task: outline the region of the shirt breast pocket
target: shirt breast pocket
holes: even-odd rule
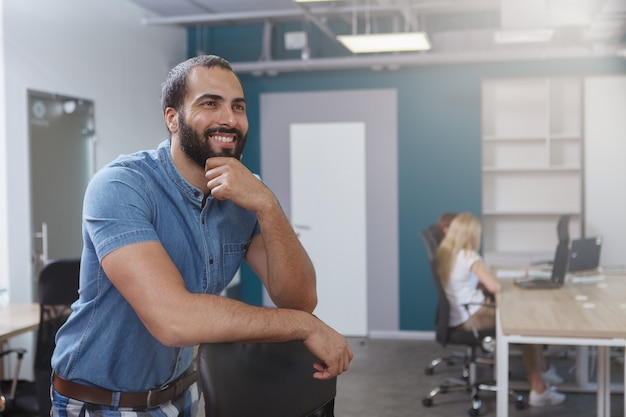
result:
[[[229,284],[235,275],[241,264],[244,259],[245,255],[250,243],[250,241],[239,243],[229,243],[223,244],[223,257],[222,261],[223,269],[223,284],[224,288]]]

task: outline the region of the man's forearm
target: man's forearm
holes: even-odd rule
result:
[[[288,220],[281,207],[277,203],[258,214],[259,223],[261,228],[267,260],[267,290],[275,304],[280,307],[301,309],[307,311],[312,312],[317,303],[315,270],[311,261]]]

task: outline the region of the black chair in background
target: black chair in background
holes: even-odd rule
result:
[[[429,262],[433,262],[435,259],[438,246],[438,243],[436,235],[437,231],[437,225],[432,225],[427,228],[420,231],[420,235],[423,241],[427,251],[427,255],[429,260]]]
[[[32,381],[20,380],[18,378],[23,358],[27,351],[22,348],[8,348],[0,352],[0,360],[4,361],[6,356],[14,360],[11,379],[0,381],[0,416],[7,417],[25,417],[36,416],[38,411],[35,385]]]
[[[9,381],[3,381],[0,387],[0,394],[4,397],[5,409],[0,411],[4,417],[13,416],[18,417],[31,416],[48,417],[51,408],[50,395],[51,366],[50,361],[55,345],[55,336],[58,329],[66,320],[71,312],[70,304],[78,298],[79,267],[80,259],[56,259],[45,262],[39,274],[38,281],[38,298],[40,306],[40,317],[37,331],[34,362],[35,381],[17,380],[23,357],[27,353],[25,349],[8,349],[0,353],[0,358],[10,354],[16,354],[16,361],[13,372],[13,378]]]
[[[324,381],[312,378],[314,372],[313,363],[320,361],[307,350],[303,343],[299,341],[281,343],[233,343],[201,344],[197,353],[201,387],[205,403],[205,415],[213,417],[239,417],[260,416],[283,417],[333,417],[336,392],[336,378]]]
[[[480,395],[481,391],[497,392],[497,386],[493,380],[493,373],[495,342],[495,329],[486,331],[479,331],[475,329],[472,331],[458,330],[449,327],[450,305],[433,261],[431,264],[431,270],[438,297],[437,310],[436,339],[442,346],[455,345],[465,347],[465,365],[466,373],[457,378],[448,378],[438,386],[431,390],[428,396],[424,398],[422,402],[424,406],[429,407],[433,405],[433,401],[436,396],[455,389],[469,390],[471,407],[468,411],[469,416],[477,416],[482,406],[482,401]],[[517,410],[525,407],[524,397],[511,391],[509,393],[515,400]],[[489,365],[489,377],[481,382],[478,365]]]
[[[565,214],[560,216],[557,225],[557,235],[560,243],[564,243],[569,244],[569,226],[571,215],[569,214]]]
[[[453,351],[447,355],[437,357],[430,361],[424,370],[426,375],[432,375],[434,372],[436,367],[442,363],[445,363],[450,366],[460,363],[464,365],[467,363],[466,353]],[[420,231],[420,235],[426,248],[429,263],[434,263],[438,245],[436,236],[437,230],[437,225],[432,225],[427,228]],[[468,378],[469,370],[464,366],[462,373],[465,378]],[[435,320],[435,324],[437,327],[439,313],[437,309]]]
[[[78,297],[78,292],[80,268],[80,258],[70,259],[57,259],[46,262],[40,272],[38,282],[38,295],[40,307],[40,322],[37,333],[35,360],[34,366],[38,408],[40,417],[49,417],[49,412],[51,407],[50,396],[51,366],[50,362],[52,353],[54,349],[56,332],[67,319],[71,312],[71,305]]]

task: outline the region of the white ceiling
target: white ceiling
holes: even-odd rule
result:
[[[358,66],[395,66],[415,64],[446,63],[559,58],[566,57],[621,56],[626,59],[626,0],[344,0],[329,2],[297,4],[290,0],[127,0],[144,8],[150,12],[143,23],[149,25],[160,25],[164,24],[190,26],[201,25],[215,26],[257,24],[264,22],[301,21],[311,22],[330,38],[334,35],[326,24],[326,19],[339,17],[350,23],[354,16],[374,18],[379,14],[392,14],[398,16],[402,29],[408,27],[412,30],[427,30],[434,48],[426,53],[390,54],[348,57],[342,60],[320,57],[303,58],[303,62],[283,62],[260,59],[264,62],[235,63],[237,71],[292,71],[306,69],[352,68]],[[543,43],[498,45],[494,43],[494,32],[500,30],[535,29],[541,27],[555,29],[551,42]],[[461,15],[474,12],[495,16],[501,27],[464,27]],[[439,30],[429,28],[429,17],[437,16],[439,23],[447,15],[456,23]],[[268,42],[259,40],[259,52],[269,47]]]
[[[169,16],[186,15],[206,13],[221,13],[244,12],[259,10],[270,10],[295,8],[292,0],[130,0],[135,3],[162,16]]]

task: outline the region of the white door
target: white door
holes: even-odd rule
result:
[[[317,277],[318,305],[314,314],[341,333],[347,336],[367,336],[367,316],[366,222],[365,145],[365,123],[324,123],[294,124],[290,125],[291,218],[294,228],[315,266]]]
[[[74,257],[80,257],[82,249],[81,218],[83,195],[93,170],[94,111],[92,102],[88,100],[43,92],[28,91],[31,192],[32,218],[32,226],[35,233],[32,244],[35,281],[42,263],[47,259]]]

